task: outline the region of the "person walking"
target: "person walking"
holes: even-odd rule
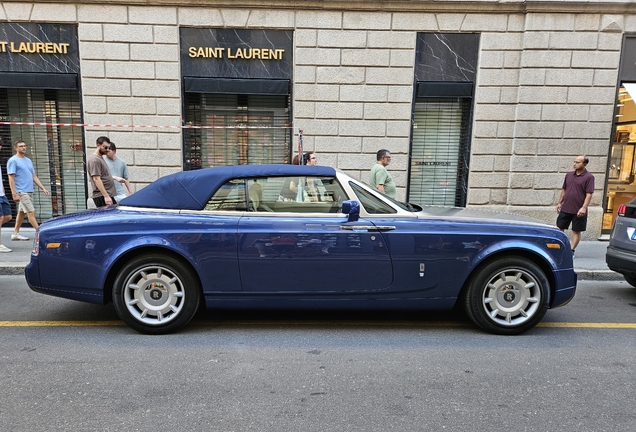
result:
[[[87,160],[87,169],[90,182],[92,186],[92,198],[96,207],[101,207],[111,205],[118,201],[114,198],[117,194],[114,180],[110,173],[108,166],[102,157],[108,153],[111,144],[109,138],[101,135],[96,141],[96,147],[95,152],[90,155]]]
[[[391,176],[386,168],[391,162],[391,155],[389,151],[390,150],[382,149],[377,152],[376,158],[377,162],[371,169],[370,174],[370,184],[378,190],[392,198],[395,198],[396,192],[396,186]]]
[[[587,157],[580,155],[575,158],[573,165],[574,171],[567,173],[564,180],[559,200],[555,210],[558,214],[556,223],[558,228],[562,231],[568,229],[571,222],[572,226],[571,248],[573,255],[581,239],[581,232],[585,231],[587,222],[588,209],[594,190],[594,177],[586,168],[589,162]]]
[[[129,173],[127,165],[122,159],[117,157],[116,152],[117,151],[115,143],[111,141],[110,144],[109,150],[103,159],[106,163],[109,169],[111,175],[115,181],[116,193],[115,198],[117,202],[129,195],[132,194],[129,181]],[[127,194],[122,185],[123,183],[126,186]]]
[[[8,223],[12,218],[12,216],[10,204],[6,196],[2,178],[2,168],[0,165],[0,231],[3,224]],[[13,251],[2,243],[1,236],[0,236],[0,253],[5,253]],[[2,147],[2,141],[0,137],[0,151]]]
[[[36,219],[33,201],[34,181],[47,197],[50,193],[42,184],[35,172],[32,161],[26,155],[27,146],[23,140],[17,140],[14,145],[15,155],[10,158],[7,163],[7,172],[13,200],[18,206],[18,211],[14,228],[14,232],[11,236],[11,241],[27,241],[29,238],[20,234],[19,231],[26,215],[31,226],[37,230],[39,226]]]

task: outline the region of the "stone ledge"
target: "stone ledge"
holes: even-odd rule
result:
[[[295,0],[257,0],[245,1],[240,4],[231,0],[83,0],[80,5],[87,5],[91,4],[102,5],[145,7],[171,6],[176,7],[207,7],[237,9],[273,9],[351,11],[414,12],[441,12],[464,13],[488,12],[507,13],[564,13],[568,12],[598,14],[600,10],[605,14],[611,14],[632,13],[636,12],[636,3],[631,0],[617,0],[611,1],[595,0],[564,0],[560,1],[548,0],[511,0],[504,2],[497,0],[452,0],[440,1],[426,0],[400,1],[372,0],[312,0],[304,1],[301,5]],[[38,0],[38,3],[73,4],[80,4],[79,0]],[[24,3],[24,0],[6,0],[2,3]]]

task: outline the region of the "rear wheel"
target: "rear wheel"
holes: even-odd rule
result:
[[[165,334],[178,330],[189,322],[196,313],[200,299],[200,285],[189,269],[183,264],[177,260],[157,254],[147,254],[135,258],[125,265],[118,274],[113,287],[113,303],[118,314],[125,323],[137,331],[148,334]]]
[[[550,287],[545,273],[536,265],[529,260],[518,257],[507,257],[498,259],[486,265],[475,273],[470,280],[464,299],[464,306],[468,316],[481,328],[492,333],[505,335],[518,334],[533,328],[544,316],[548,308]]]

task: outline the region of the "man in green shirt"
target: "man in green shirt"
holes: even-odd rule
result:
[[[396,192],[396,187],[394,182],[387,170],[386,167],[390,164],[391,158],[390,152],[386,149],[382,149],[377,152],[377,163],[371,168],[370,177],[370,184],[380,191],[392,198],[395,198]]]

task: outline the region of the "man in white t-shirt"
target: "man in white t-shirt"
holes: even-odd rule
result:
[[[117,157],[116,152],[116,147],[115,143],[111,141],[109,150],[103,158],[107,165],[112,176],[115,181],[115,185],[117,194],[115,198],[117,202],[129,195],[132,194],[129,181],[129,173],[127,165],[122,159]],[[122,185],[122,184],[126,186],[127,194]]]

